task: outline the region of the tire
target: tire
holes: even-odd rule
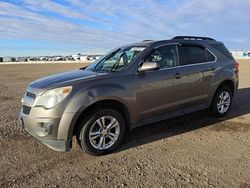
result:
[[[96,109],[88,116],[84,118],[80,119],[80,123],[79,128],[77,132],[77,140],[81,148],[88,153],[92,155],[102,155],[107,154],[115,150],[119,147],[122,142],[123,138],[125,134],[125,122],[124,118],[118,111],[111,109]]]
[[[232,91],[229,87],[225,86],[221,86],[216,92],[213,99],[211,106],[211,111],[215,117],[222,117],[226,115],[229,111],[231,107],[233,97],[232,92]]]

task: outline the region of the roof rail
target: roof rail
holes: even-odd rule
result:
[[[155,40],[144,40],[141,42],[148,42],[153,41]]]
[[[204,40],[217,41],[214,39],[209,37],[205,37],[193,36],[176,36],[173,38],[171,39],[175,39],[190,40]]]

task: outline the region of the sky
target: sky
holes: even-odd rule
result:
[[[169,39],[177,35],[185,35],[206,36],[214,38],[225,43],[230,50],[250,50],[250,0],[161,0],[89,0],[0,0],[0,56],[27,56],[50,55],[68,55],[78,53],[104,53],[114,48],[130,43],[138,42],[146,39],[157,40]]]

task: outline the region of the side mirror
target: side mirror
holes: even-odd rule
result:
[[[143,65],[138,68],[138,72],[143,72],[157,70],[160,68],[159,64],[156,62],[145,62],[142,64]]]

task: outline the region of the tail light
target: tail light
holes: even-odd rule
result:
[[[238,74],[239,72],[239,63],[237,62],[235,62],[235,69]]]

